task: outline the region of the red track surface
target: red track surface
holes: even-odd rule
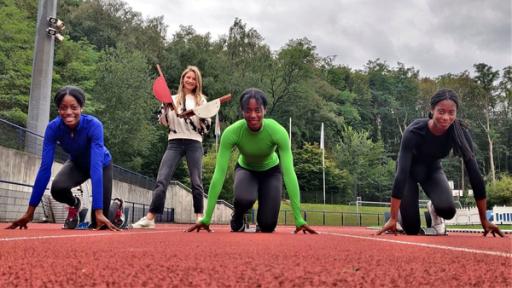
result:
[[[293,235],[291,227],[281,227],[273,234],[253,233],[230,233],[226,226],[213,226],[215,233],[184,233],[185,225],[158,225],[156,230],[126,230],[121,232],[70,230],[61,230],[58,224],[30,224],[28,230],[0,230],[0,287],[27,286],[42,287],[63,286],[166,287],[174,286],[185,287],[248,287],[328,287],[332,286],[357,287],[512,287],[512,238],[484,238],[478,234],[463,234],[451,233],[446,237],[375,235],[375,230],[360,228],[316,227],[321,235]]]

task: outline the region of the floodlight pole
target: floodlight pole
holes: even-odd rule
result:
[[[47,28],[49,27],[48,18],[56,16],[57,4],[57,0],[39,0],[38,6],[37,21],[33,59],[29,104],[28,111],[27,130],[43,136],[49,119],[51,99],[50,100],[54,54],[54,37],[48,35]],[[25,151],[36,154],[41,154],[42,140],[27,132],[25,140]]]

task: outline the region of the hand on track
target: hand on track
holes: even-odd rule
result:
[[[499,229],[499,227],[492,223],[488,221],[485,221],[482,225],[484,231],[483,236],[486,237],[489,232],[492,233],[492,234],[495,238],[497,233],[500,237],[504,237],[505,236],[503,232]]]
[[[111,223],[103,214],[104,213],[97,213],[96,216],[96,222],[97,224],[95,230],[99,230],[102,226],[106,226],[106,228],[112,231],[121,231],[121,229],[120,229]]]
[[[385,224],[377,233],[377,235],[380,235],[385,232],[388,231],[396,235],[397,235],[397,220],[396,220],[390,218]]]
[[[299,227],[296,227],[296,231],[295,229],[294,234],[296,234],[300,232],[301,230],[304,234],[308,233],[313,234],[318,234],[318,232],[317,232],[310,227],[306,224],[303,225]]]
[[[212,232],[214,231],[209,228],[209,225],[204,224],[200,222],[196,224],[187,229],[185,232],[194,232],[192,231],[200,232],[200,230],[206,230],[208,232]]]
[[[6,227],[6,229],[15,229],[19,227],[19,229],[28,229],[27,223],[31,221],[32,221],[32,217],[29,215],[25,214],[20,218],[12,223],[10,226]]]

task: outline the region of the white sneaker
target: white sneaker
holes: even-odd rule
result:
[[[432,221],[432,228],[435,229],[438,235],[442,235],[446,234],[445,220],[441,217],[438,216],[431,201],[430,200],[427,204],[427,208],[430,214]]]
[[[148,220],[145,216],[138,221],[137,222],[130,225],[130,228],[135,229],[154,229],[155,227],[155,220]]]

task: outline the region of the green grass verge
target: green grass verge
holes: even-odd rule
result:
[[[344,226],[382,226],[384,223],[384,212],[389,211],[389,207],[360,206],[350,205],[321,204],[301,203],[301,210],[306,212],[305,218],[309,225]],[[293,225],[294,223],[293,215],[291,207],[288,201],[283,201],[281,204],[281,208],[278,221],[278,225]],[[422,216],[422,225],[425,225],[425,221]],[[421,216],[425,210],[426,209],[421,209]],[[257,210],[257,202],[254,208]]]

